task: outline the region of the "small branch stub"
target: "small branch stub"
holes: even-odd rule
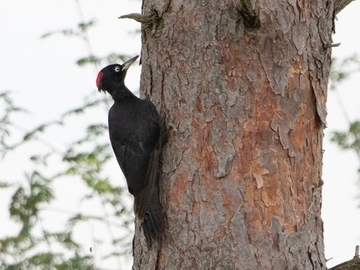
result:
[[[356,259],[360,258],[359,249],[359,245],[356,245],[354,259]]]
[[[162,20],[158,15],[156,11],[153,11],[147,15],[143,15],[138,13],[133,13],[120,16],[119,19],[132,19],[142,24],[142,30],[151,29],[151,33],[156,36],[160,36],[163,28],[163,24]]]
[[[334,3],[334,8],[335,14],[337,14],[342,10],[348,5],[355,0],[335,0]]]

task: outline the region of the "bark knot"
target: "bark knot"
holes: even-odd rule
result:
[[[250,0],[240,0],[236,5],[237,9],[238,9],[240,14],[244,21],[244,26],[249,29],[253,29],[255,30],[260,28],[260,22],[258,14],[257,14],[253,8]]]

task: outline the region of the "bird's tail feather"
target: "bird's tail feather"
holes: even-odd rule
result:
[[[148,247],[151,247],[153,241],[161,242],[161,234],[163,229],[162,214],[162,210],[159,198],[158,168],[159,164],[160,143],[158,143],[158,146],[155,150],[150,160],[147,175],[147,185],[145,189],[139,194],[135,196],[135,213],[137,217],[142,222],[142,226]]]
[[[162,209],[159,201],[158,192],[158,188],[154,187],[151,194],[142,194],[136,197],[135,198],[135,212],[137,217],[142,223],[141,227],[142,227],[147,244],[149,249],[154,241],[161,242],[161,234],[163,229],[162,214]]]
[[[151,247],[153,242],[157,242],[160,243],[161,241],[162,229],[163,231],[162,215],[161,206],[158,200],[158,198],[153,199],[157,201],[152,201],[144,219],[142,225],[142,227],[148,248],[150,248]]]

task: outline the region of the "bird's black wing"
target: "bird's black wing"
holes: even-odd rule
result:
[[[156,180],[158,176],[158,167],[160,150],[160,127],[159,118],[155,107],[150,101],[144,100],[137,100],[136,103],[114,105],[111,109],[109,115],[109,129],[112,146],[119,164],[126,178],[129,191],[135,198],[135,212],[139,218],[143,220],[150,202]]]

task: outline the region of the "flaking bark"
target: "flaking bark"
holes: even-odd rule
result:
[[[143,32],[141,90],[143,95],[149,96],[160,112],[167,131],[167,141],[163,148],[160,191],[166,224],[162,245],[147,251],[138,226],[134,243],[134,269],[325,269],[322,220],[320,216],[321,196],[322,139],[326,118],[325,103],[330,66],[333,5],[331,1],[248,1],[259,21],[259,27],[252,28],[246,27],[243,15],[239,11],[238,0],[165,1],[161,0],[143,0],[143,11],[145,15],[155,11],[162,22],[161,35],[155,35],[146,28]]]

